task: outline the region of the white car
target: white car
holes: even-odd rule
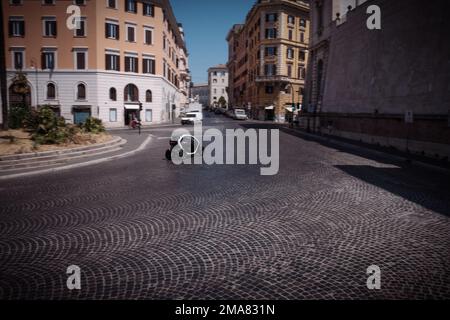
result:
[[[234,114],[233,118],[237,120],[248,120],[248,118],[245,112],[245,110],[241,109],[235,109],[234,112]]]
[[[201,112],[187,112],[181,119],[181,121],[182,125],[189,124],[193,124],[196,122],[200,122],[203,120],[203,116]]]

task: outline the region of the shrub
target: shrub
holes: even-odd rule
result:
[[[30,115],[31,111],[29,107],[23,104],[15,104],[10,106],[8,117],[9,117],[8,122],[10,128],[13,129],[17,129],[22,128],[24,124],[24,120]]]
[[[86,132],[96,134],[100,133],[105,132],[105,128],[101,120],[97,118],[92,117],[88,117],[90,118],[87,118],[84,124],[82,124],[82,129]]]
[[[64,118],[57,117],[51,108],[47,106],[45,106],[36,111],[33,110],[25,120],[24,125],[27,131],[31,133],[32,140],[37,144],[59,144],[64,143],[72,139],[73,135],[76,134],[76,130],[71,127],[66,125]]]

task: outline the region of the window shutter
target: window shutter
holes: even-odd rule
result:
[[[111,68],[110,62],[109,55],[106,54],[105,57],[105,68],[106,70],[110,70]]]
[[[22,36],[25,36],[25,21],[21,21],[20,24],[20,32]]]
[[[10,37],[13,36],[13,21],[9,21],[9,35]]]
[[[41,68],[44,69],[42,70],[47,69],[45,57],[45,53],[41,53]]]
[[[57,23],[55,20],[54,24],[54,28],[55,30],[54,35],[56,38],[57,34]]]
[[[155,68],[156,70],[155,61],[156,60],[151,60],[151,73],[154,74],[156,73]]]
[[[120,26],[118,25],[116,25],[116,29],[117,33],[116,39],[119,40],[120,38]]]
[[[117,62],[117,67],[116,71],[120,71],[121,69],[120,65],[121,66],[120,56],[116,56],[116,58],[115,58]]]
[[[109,29],[108,31],[109,27],[108,29],[108,23],[105,23],[105,38],[109,38]]]

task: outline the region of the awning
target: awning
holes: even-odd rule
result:
[[[93,107],[90,105],[74,105],[73,104],[72,109],[90,109]]]
[[[140,106],[139,108],[139,105],[132,104],[132,105],[130,104],[126,105],[128,104],[124,105],[125,109],[130,110],[139,110]]]
[[[273,110],[274,108],[273,104],[272,106],[265,107],[265,110]]]

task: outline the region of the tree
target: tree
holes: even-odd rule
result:
[[[228,105],[227,104],[226,99],[222,96],[221,96],[218,101],[219,105],[224,108]]]
[[[3,126],[2,126],[4,130],[8,130],[8,113],[7,90],[7,83],[6,70],[5,47],[4,32],[3,29],[0,32],[0,91],[2,106],[2,112]],[[4,27],[3,4],[6,2],[2,1],[0,4],[0,25]]]

